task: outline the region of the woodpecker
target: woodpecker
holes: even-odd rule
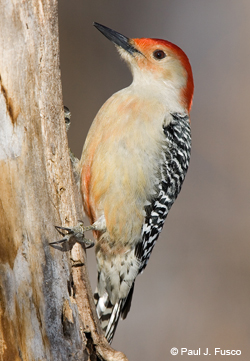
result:
[[[189,165],[191,147],[190,114],[194,89],[192,72],[188,57],[179,47],[165,40],[146,38],[137,38],[131,39],[98,23],[94,23],[95,27],[104,35],[115,44],[116,48],[131,70],[133,77],[132,84],[109,98],[101,108],[96,116],[88,133],[78,167],[81,174],[81,190],[85,211],[92,225],[83,230],[92,229],[95,237],[95,249],[98,273],[98,284],[95,296],[97,314],[100,320],[107,340],[111,343],[120,317],[124,319],[129,312],[136,278],[145,268],[168,213],[180,191]]]

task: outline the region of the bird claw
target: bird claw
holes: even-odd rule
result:
[[[61,244],[59,243],[69,242],[72,240],[79,243],[83,244],[86,248],[90,248],[94,246],[95,242],[89,239],[85,239],[84,232],[92,229],[94,228],[91,226],[84,227],[83,223],[81,222],[77,224],[77,226],[71,228],[55,226],[56,230],[64,237],[62,239],[58,241],[50,242],[50,245]]]
[[[64,114],[66,129],[66,131],[68,131],[70,126],[70,122],[71,114],[69,109],[65,106],[64,107]]]

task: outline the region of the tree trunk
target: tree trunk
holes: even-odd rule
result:
[[[104,360],[126,360],[124,355],[111,349],[104,338],[97,319],[85,266],[85,252],[80,244],[75,244],[70,252],[64,247],[50,247],[49,242],[61,239],[53,225],[74,226],[83,216],[82,204],[74,179],[70,163],[63,111],[62,93],[59,64],[59,54],[57,0],[37,0],[29,1],[1,0],[0,11],[0,163],[1,170],[0,179],[0,360],[91,360],[95,360],[97,355]]]

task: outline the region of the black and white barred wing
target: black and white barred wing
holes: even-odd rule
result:
[[[157,185],[156,195],[145,209],[146,213],[145,221],[142,230],[142,242],[138,243],[135,254],[141,263],[140,272],[145,268],[156,241],[163,227],[164,223],[169,211],[180,191],[188,169],[191,149],[191,136],[189,119],[187,115],[184,116],[176,113],[172,115],[172,120],[169,126],[162,128],[166,138],[166,142],[162,151],[162,160],[159,175],[159,182]]]

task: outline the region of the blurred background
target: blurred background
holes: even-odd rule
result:
[[[77,0],[73,1],[59,0],[59,13],[61,63],[64,103],[72,111],[72,123],[69,133],[69,144],[73,152],[79,157],[89,127],[101,105],[115,92],[129,85],[132,79],[129,71],[118,55],[113,45],[92,26],[93,20],[116,30],[129,37],[153,37],[166,39],[177,44],[187,53],[193,69],[195,85],[194,103],[191,114],[192,130],[192,152],[190,168],[181,193],[172,209],[146,269],[137,280],[131,310],[126,320],[119,323],[112,347],[124,352],[130,361],[175,360],[203,360],[206,356],[172,356],[169,351],[173,347],[195,350],[209,348],[210,360],[220,360],[222,356],[214,354],[214,348],[241,350],[241,356],[227,356],[226,360],[237,359],[250,360],[250,161],[250,20],[250,0],[125,0]],[[94,251],[88,252],[88,263],[94,289],[96,282]]]

